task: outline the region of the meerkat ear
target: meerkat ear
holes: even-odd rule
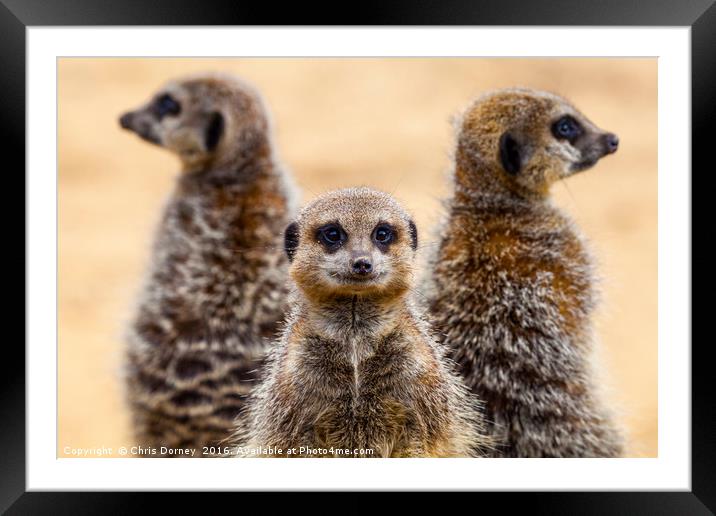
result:
[[[207,151],[213,151],[218,144],[223,132],[224,126],[224,119],[220,112],[215,112],[210,117],[209,122],[205,131],[205,146]]]
[[[286,228],[284,236],[284,245],[286,253],[288,257],[289,261],[292,261],[299,244],[299,227],[297,222],[293,222]]]
[[[500,154],[500,158],[503,168],[510,174],[515,175],[522,169],[522,150],[520,145],[514,137],[508,132],[504,132],[500,138],[499,144]]]
[[[408,224],[409,226],[409,232],[411,240],[411,246],[413,250],[417,250],[418,241],[418,237],[417,228],[415,224],[411,219]]]

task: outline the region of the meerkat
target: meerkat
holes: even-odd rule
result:
[[[465,113],[458,130],[454,168],[454,192],[447,204],[447,219],[440,229],[439,246],[430,261],[430,277],[424,285],[431,319],[470,388],[485,402],[488,431],[497,444],[489,454],[501,457],[616,457],[622,454],[622,437],[608,410],[601,404],[591,372],[590,355],[594,342],[591,319],[596,300],[594,264],[582,237],[572,221],[549,201],[550,184],[592,167],[601,158],[618,150],[618,136],[600,129],[564,99],[549,93],[527,89],[506,89],[480,97]]]
[[[272,348],[261,383],[254,389],[235,438],[240,455],[257,456],[439,457],[474,456],[488,443],[481,433],[481,417],[476,399],[463,385],[410,297],[418,235],[415,224],[395,200],[387,194],[367,188],[338,190],[322,196],[303,209],[297,221],[289,225],[285,233],[285,250],[290,261],[289,274],[296,288],[292,292],[290,315],[278,343]]]
[[[146,104],[121,116],[120,125],[152,143],[169,150],[179,157],[182,168],[155,237],[151,266],[138,311],[130,329],[126,363],[126,383],[136,437],[141,445],[155,447],[169,454],[175,449],[194,449],[196,457],[229,436],[270,339],[274,337],[284,313],[287,290],[287,263],[282,244],[283,229],[295,216],[296,195],[289,175],[276,156],[267,111],[257,90],[235,77],[216,74],[202,74],[171,82],[158,91]]]

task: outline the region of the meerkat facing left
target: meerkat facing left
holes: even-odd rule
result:
[[[563,98],[548,93],[526,89],[506,89],[482,96],[466,111],[458,131],[454,175],[454,194],[447,203],[448,217],[440,232],[440,246],[433,258],[426,287],[432,319],[471,388],[485,401],[489,429],[498,444],[491,453],[495,456],[522,457],[617,457],[623,453],[622,435],[595,391],[589,355],[593,345],[592,314],[596,301],[595,277],[591,258],[583,239],[572,221],[549,201],[549,185],[592,166],[601,158],[618,150],[617,136],[601,130]]]
[[[203,74],[173,81],[161,88],[145,105],[120,117],[120,125],[146,140],[178,155],[183,167],[165,210],[155,239],[150,272],[135,320],[130,328],[126,364],[126,385],[138,444],[163,450],[194,448],[196,456],[227,438],[252,384],[258,365],[284,314],[287,274],[281,234],[294,215],[296,196],[290,177],[276,156],[268,116],[262,99],[254,88],[236,78],[222,74]]]
[[[389,457],[446,456],[474,456],[489,442],[482,434],[479,407],[450,366],[409,297],[418,234],[413,222],[389,195],[366,188],[342,190],[326,194],[303,209],[298,220],[286,229],[286,251],[291,261],[290,275],[297,288],[292,296],[292,310],[282,337],[273,349],[262,380],[252,393],[235,439],[244,455]]]

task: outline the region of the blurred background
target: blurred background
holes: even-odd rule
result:
[[[549,90],[566,96],[597,125],[620,135],[620,150],[586,172],[554,185],[555,202],[573,217],[591,241],[602,279],[603,299],[597,322],[605,396],[629,431],[629,456],[654,457],[657,451],[657,59],[479,59],[475,58],[285,59],[123,59],[65,58],[58,61],[59,225],[59,316],[58,457],[68,456],[64,448],[116,447],[133,444],[120,378],[124,327],[130,319],[148,259],[153,230],[180,167],[172,155],[119,128],[117,116],[147,100],[165,81],[189,73],[215,70],[236,73],[259,88],[272,112],[279,153],[293,173],[305,203],[321,192],[345,186],[366,185],[391,192],[413,213],[425,243],[441,213],[440,200],[448,195],[449,158],[453,142],[452,119],[476,96],[494,87],[525,86]]]

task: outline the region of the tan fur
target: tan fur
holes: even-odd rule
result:
[[[282,449],[282,453],[266,452],[261,455],[288,456],[315,455],[300,451],[301,446],[320,449],[319,456],[345,456],[331,449],[348,449],[347,456],[385,457],[450,456],[475,456],[488,442],[480,433],[481,421],[476,399],[468,394],[410,299],[415,251],[409,217],[390,196],[366,188],[341,190],[322,196],[303,210],[293,230],[298,240],[289,273],[295,284],[287,325],[264,370],[262,383],[251,394],[246,417],[241,420],[236,436],[240,454],[252,456],[257,447]],[[348,239],[335,250],[320,242],[319,229],[330,223],[341,225]],[[380,247],[371,237],[378,226],[387,223],[393,228],[395,239],[386,247]],[[372,261],[372,275],[358,278],[351,268],[358,256]],[[361,455],[359,449],[373,449],[373,455]],[[295,455],[286,453],[291,447],[299,452]]]
[[[181,160],[183,170],[165,210],[155,241],[151,266],[137,314],[129,330],[126,363],[127,396],[133,412],[135,437],[142,446],[196,449],[196,456],[202,456],[203,446],[214,446],[229,436],[232,423],[242,407],[268,343],[284,313],[287,274],[280,233],[294,214],[295,195],[290,180],[275,154],[263,101],[254,89],[232,76],[204,74],[170,82],[144,105],[120,118],[122,126],[175,153]],[[158,102],[166,94],[181,107],[178,113],[161,114]]]
[[[569,103],[556,95],[525,89],[495,91],[477,100],[465,113],[458,131],[454,175],[454,194],[447,204],[448,218],[440,232],[440,246],[431,261],[431,273],[424,287],[429,299],[431,318],[472,390],[485,401],[490,433],[500,444],[491,452],[493,456],[528,457],[614,457],[622,454],[622,437],[596,394],[590,370],[589,355],[594,341],[591,318],[596,299],[593,265],[585,244],[574,224],[549,201],[549,188],[554,182],[593,165],[601,157],[616,150],[615,137],[599,129]],[[578,137],[567,139],[555,136],[554,123],[566,115],[572,116],[583,129]],[[511,172],[502,152],[503,134],[511,137],[519,170]]]

